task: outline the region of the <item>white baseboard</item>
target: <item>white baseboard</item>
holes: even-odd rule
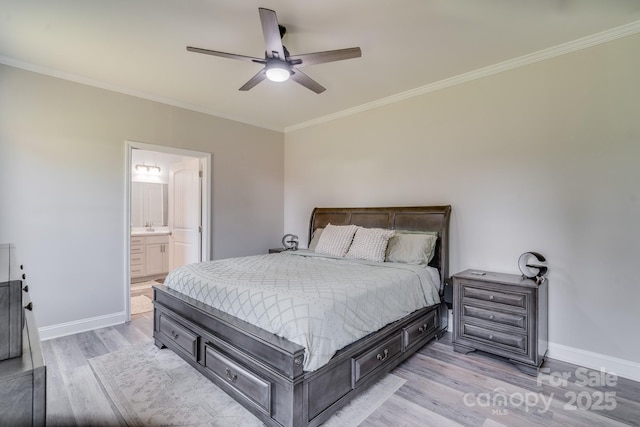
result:
[[[41,340],[43,341],[69,335],[105,327],[121,324],[126,322],[126,312],[119,312],[117,313],[100,316],[49,326],[38,328]]]
[[[549,342],[548,358],[566,362],[596,370],[604,369],[607,372],[635,381],[640,381],[640,363],[618,358],[611,356]]]
[[[596,370],[603,369],[612,374],[635,381],[640,381],[640,363],[635,362],[606,355],[563,345],[555,343],[549,342],[549,347],[547,355],[548,358],[561,361]],[[449,315],[448,332],[453,333],[453,311],[449,309]]]

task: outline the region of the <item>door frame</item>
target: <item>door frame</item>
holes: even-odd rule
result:
[[[200,159],[202,173],[201,188],[201,214],[202,222],[201,245],[201,261],[211,260],[211,226],[212,162],[212,154],[208,153],[166,146],[126,140],[125,176],[125,187],[124,191],[125,197],[124,228],[125,246],[124,297],[126,321],[131,321],[130,291],[131,283],[130,261],[131,239],[131,185],[132,179],[131,172],[132,150],[139,149],[196,158]]]

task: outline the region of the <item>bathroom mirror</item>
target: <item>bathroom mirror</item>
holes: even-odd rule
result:
[[[167,199],[168,185],[159,183],[136,182],[132,182],[131,195],[131,227],[146,227],[150,224],[153,226],[167,226]]]

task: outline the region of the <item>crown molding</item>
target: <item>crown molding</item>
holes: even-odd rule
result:
[[[250,122],[243,118],[230,115],[216,111],[181,102],[173,99],[156,96],[142,91],[138,91],[101,81],[88,78],[71,73],[22,61],[6,56],[0,55],[0,63],[9,66],[77,83],[102,89],[135,97],[167,105],[229,120],[278,132],[282,132],[282,128],[277,128],[264,123],[254,122]]]
[[[284,131],[287,133],[314,126],[387,105],[403,101],[415,97],[492,75],[556,57],[639,33],[640,29],[640,20],[631,23],[598,33],[519,57],[462,74],[384,98],[368,103],[286,127]]]
[[[631,23],[526,55],[449,78],[351,108],[286,127],[282,129],[268,124],[249,121],[244,118],[234,116],[170,99],[88,78],[67,72],[22,61],[9,57],[0,55],[0,63],[17,68],[131,96],[233,121],[274,131],[287,133],[321,124],[429,93],[545,60],[639,33],[640,29],[640,20]]]

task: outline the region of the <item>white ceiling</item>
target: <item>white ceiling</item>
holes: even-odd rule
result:
[[[28,69],[281,131],[343,111],[357,108],[497,64],[610,30],[629,24],[632,33],[640,31],[640,0],[323,0],[269,0],[249,1],[227,0],[0,0],[0,62]],[[262,67],[257,64],[186,52],[187,45],[257,57],[264,56],[264,45],[257,7],[271,8],[277,12],[279,22],[288,28],[284,43],[292,55],[357,46],[362,48],[362,58],[310,66],[303,71],[328,89],[318,95],[291,81],[280,83],[265,81],[246,93],[237,90]]]

